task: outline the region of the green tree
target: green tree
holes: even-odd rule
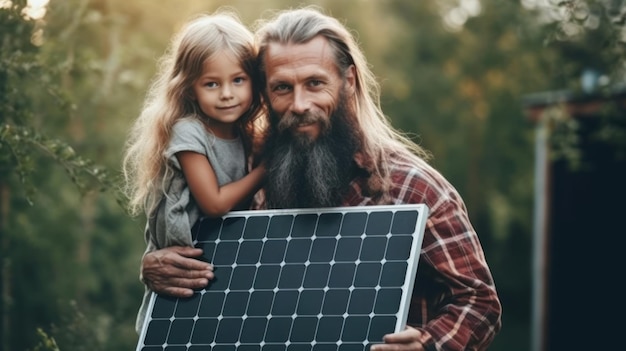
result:
[[[578,99],[588,97],[610,101],[616,96],[623,93],[626,76],[626,12],[626,2],[622,0],[565,0],[545,3],[529,2],[529,7],[540,21],[539,22],[547,31],[545,38],[546,46],[556,53],[560,58],[553,63],[551,73],[556,86],[552,89],[559,90],[569,99]],[[621,105],[614,103],[605,103],[605,108],[597,112],[599,123],[597,132],[593,133],[593,139],[599,143],[609,145],[619,160],[626,158],[626,123]],[[553,158],[566,160],[571,168],[580,171],[586,166],[580,164],[582,150],[577,137],[579,122],[571,117],[565,110],[561,110],[561,119],[552,119],[556,125],[552,134]]]
[[[47,28],[42,20],[28,17],[26,1],[12,1],[0,8],[0,30],[3,34],[0,44],[0,166],[0,176],[0,255],[2,262],[0,277],[1,296],[0,307],[0,337],[2,349],[23,349],[34,342],[36,327],[49,325],[60,313],[60,308],[72,298],[59,302],[61,297],[80,287],[68,278],[77,276],[68,273],[83,273],[72,259],[77,257],[76,238],[80,238],[81,228],[68,229],[58,225],[64,220],[75,223],[81,218],[79,209],[82,203],[92,201],[100,190],[114,190],[115,178],[103,167],[97,165],[81,151],[75,151],[76,144],[60,126],[67,126],[78,109],[67,83],[72,73],[72,64],[64,59],[59,60],[47,52],[45,44],[45,32]],[[69,208],[59,207],[59,203],[67,204]]]

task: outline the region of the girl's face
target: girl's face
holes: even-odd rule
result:
[[[251,80],[238,61],[229,53],[223,51],[212,58],[204,62],[202,73],[192,86],[193,97],[198,104],[205,118],[209,120],[208,127],[218,138],[229,139],[236,137],[235,133],[234,124],[241,116],[247,112],[251,105],[253,100]]]

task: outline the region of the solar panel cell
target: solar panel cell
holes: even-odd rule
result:
[[[304,289],[308,289],[322,286],[326,286],[328,279],[328,274],[332,265],[325,263],[316,263],[314,264],[309,264],[306,268],[305,276],[303,284]]]
[[[367,221],[367,212],[351,212],[344,215],[341,231],[342,236],[361,236],[364,232]]]
[[[391,224],[392,212],[388,211],[382,211],[380,212],[375,212],[370,214],[367,223],[366,231],[365,231],[367,235],[385,235],[389,233],[389,229]]]
[[[225,297],[226,294],[222,291],[215,289],[217,290],[209,290],[202,296],[202,300],[198,312],[198,316],[201,318],[213,318],[219,316],[222,312],[222,308]]]
[[[191,341],[193,345],[200,345],[204,344],[207,345],[212,343],[215,339],[215,331],[217,330],[218,320],[215,318],[201,318],[196,321]]]
[[[341,224],[342,218],[342,214],[338,213],[324,213],[319,216],[317,227],[315,230],[316,235],[319,236],[333,237],[337,235],[339,231]]]
[[[316,229],[317,219],[318,218],[317,214],[300,214],[295,217],[291,237],[296,238],[301,237],[308,238],[312,237]]]
[[[270,225],[267,234],[267,238],[286,238],[290,233],[293,222],[293,215],[278,215],[272,217],[270,221]]]

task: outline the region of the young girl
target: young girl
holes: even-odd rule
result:
[[[253,34],[232,14],[225,12],[201,16],[188,23],[174,38],[170,47],[160,62],[159,71],[148,93],[143,110],[132,128],[123,164],[123,169],[130,201],[129,208],[135,216],[143,210],[148,218],[145,231],[147,245],[146,252],[170,246],[192,246],[191,229],[201,215],[220,216],[233,209],[247,209],[248,201],[260,187],[265,173],[264,167],[260,166],[247,173],[247,166],[259,135],[261,105],[256,68],[256,50]],[[139,333],[145,317],[151,291],[147,288],[137,317],[136,328]]]
[[[191,246],[191,228],[201,215],[220,216],[233,209],[247,209],[248,201],[260,187],[265,173],[263,165],[248,172],[247,165],[260,132],[261,99],[257,86],[256,49],[253,35],[234,14],[222,12],[211,15],[203,15],[187,23],[174,38],[167,52],[160,60],[159,70],[147,96],[143,110],[132,128],[123,164],[123,168],[130,200],[129,205],[132,215],[144,211],[148,219],[145,233],[149,251],[170,246]]]

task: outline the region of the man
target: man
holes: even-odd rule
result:
[[[257,30],[260,46],[259,56],[266,98],[270,113],[270,135],[266,146],[267,182],[265,189],[265,203],[258,208],[284,208],[419,203],[425,203],[430,209],[419,264],[406,330],[385,336],[384,343],[372,346],[372,351],[425,350],[485,350],[501,327],[501,305],[477,235],[471,225],[462,199],[446,179],[424,161],[425,152],[392,128],[380,109],[377,83],[354,39],[346,28],[335,19],[311,9],[297,9],[283,12]],[[176,247],[145,254],[141,273],[147,285],[154,291],[180,296],[190,296],[193,288],[205,286],[213,276],[211,266],[189,258],[201,255],[198,249]]]

